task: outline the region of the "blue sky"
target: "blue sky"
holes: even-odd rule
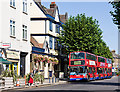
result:
[[[114,9],[112,7],[109,3],[108,5],[108,2],[56,2],[57,5],[59,9],[59,13],[61,14],[65,14],[65,12],[68,12],[68,15],[75,16],[78,14],[85,13],[85,15],[89,17],[91,16],[95,19],[99,21],[99,23],[100,27],[103,32],[103,39],[106,43],[108,47],[109,45],[110,50],[115,50],[117,54],[118,52],[118,31],[117,26],[113,23],[112,18],[112,17],[109,12]],[[49,8],[50,2],[42,2],[42,3],[45,7]]]

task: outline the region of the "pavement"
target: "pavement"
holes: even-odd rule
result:
[[[0,92],[13,92],[14,90],[18,90],[22,89],[20,90],[32,88],[43,87],[54,85],[62,84],[66,84],[68,82],[63,79],[60,80],[55,82],[50,81],[51,83],[50,82],[49,84],[49,80],[46,80],[42,83],[44,84],[39,83],[33,84],[30,86],[26,85],[17,87],[16,86],[12,88],[4,88],[0,89]]]

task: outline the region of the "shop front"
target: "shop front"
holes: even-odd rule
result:
[[[9,64],[9,70],[15,71],[13,72],[16,74],[18,74],[18,63],[20,59],[20,55],[19,51],[6,50],[6,54],[8,62],[9,61],[13,63],[11,64]]]
[[[55,58],[55,56],[50,55],[40,51],[42,51],[42,49],[40,48],[34,47],[34,49],[32,49],[32,56],[31,69],[30,67],[31,71],[33,71],[35,73],[39,72],[44,75],[44,78],[48,78],[53,76],[54,74],[54,65],[58,64],[58,60],[59,59]],[[35,51],[35,48],[37,48],[37,51]],[[38,52],[39,51],[41,52]]]

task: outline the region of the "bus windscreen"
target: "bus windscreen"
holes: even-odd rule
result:
[[[74,52],[76,53],[71,53],[71,59],[85,59],[85,54],[82,52]]]

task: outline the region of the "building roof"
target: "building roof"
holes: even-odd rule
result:
[[[68,14],[66,12],[65,15],[59,15],[60,19],[61,22],[64,23],[68,20]]]
[[[43,48],[43,44],[42,43],[38,43],[32,35],[30,41],[32,45],[36,47]]]
[[[37,0],[34,0],[37,5],[43,12],[43,13],[47,15],[48,14],[51,16],[55,18],[56,10],[57,8],[58,10],[58,6],[54,3],[56,2],[51,2],[50,7],[50,9],[47,8],[41,4],[41,0],[38,2],[35,1]],[[60,21],[63,23],[65,23],[68,18],[68,14],[66,12],[65,15],[59,15]]]

